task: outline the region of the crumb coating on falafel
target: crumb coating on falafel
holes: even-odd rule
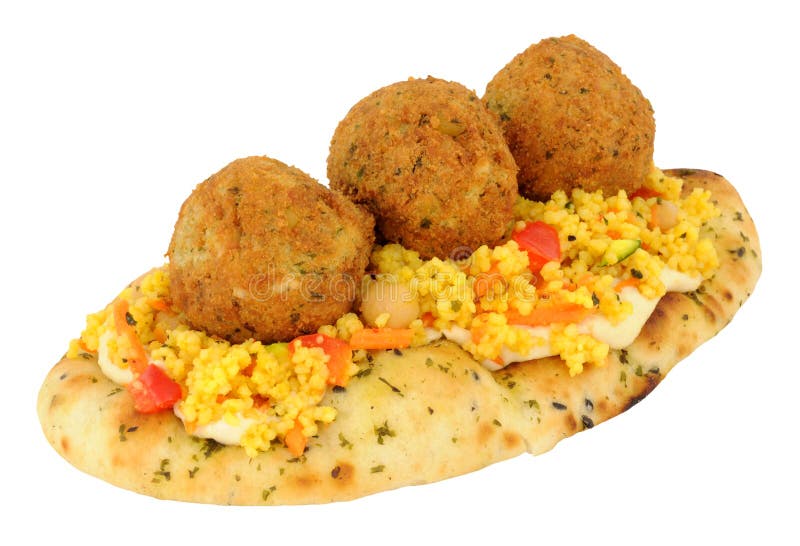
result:
[[[519,168],[518,180],[520,193],[530,199],[545,200],[557,190],[569,191],[577,186],[591,192],[602,188],[607,195],[622,189],[630,192],[640,187],[652,166],[655,131],[655,122],[651,104],[611,59],[580,38],[572,35],[542,40],[514,57],[489,83],[483,100],[500,118],[506,138]]]
[[[339,190],[355,202],[365,204],[375,216],[378,229],[386,241],[399,243],[418,252],[424,257],[448,257],[462,248],[473,250],[483,244],[497,244],[508,234],[513,220],[513,205],[517,196],[516,166],[502,134],[497,116],[486,109],[476,95],[460,84],[429,77],[398,82],[377,90],[354,105],[338,126],[331,141],[327,170],[331,187]]]
[[[169,248],[170,290],[175,304],[195,327],[237,343],[252,338],[266,342],[289,340],[303,333],[314,332],[350,310],[357,292],[356,287],[366,268],[370,249],[374,241],[374,222],[370,215],[339,194],[328,189],[300,170],[268,157],[249,157],[236,160],[197,186],[181,208]]]

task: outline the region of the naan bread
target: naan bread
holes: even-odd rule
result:
[[[663,298],[636,341],[627,349],[612,352],[605,368],[590,367],[577,377],[570,377],[564,364],[555,357],[512,365],[498,372],[488,372],[467,353],[450,342],[440,341],[426,347],[374,353],[371,365],[350,381],[346,390],[329,393],[323,403],[338,409],[336,422],[322,428],[303,457],[295,458],[281,445],[252,459],[241,449],[191,437],[171,412],[154,415],[137,414],[127,391],[105,378],[94,359],[61,360],[49,373],[39,393],[38,412],[45,435],[56,450],[75,467],[120,487],[159,498],[218,504],[302,504],[346,500],[407,485],[427,483],[463,474],[525,452],[544,453],[560,440],[621,413],[647,396],[677,363],[724,327],[751,293],[762,268],[756,229],[737,192],[723,177],[707,171],[673,170],[666,174],[684,177],[686,192],[697,186],[709,189],[723,214],[706,228],[717,249],[721,264],[718,273],[692,294],[671,293]]]

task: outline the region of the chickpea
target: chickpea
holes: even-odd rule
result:
[[[383,278],[367,279],[362,286],[360,311],[367,324],[371,326],[376,326],[377,318],[384,314],[389,314],[389,319],[384,326],[392,328],[406,328],[414,320],[419,318],[420,312],[419,302],[416,297],[408,287],[394,280]]]
[[[651,221],[653,225],[659,227],[663,233],[676,225],[677,226],[679,210],[676,204],[670,201],[664,200],[652,206],[652,217]]]

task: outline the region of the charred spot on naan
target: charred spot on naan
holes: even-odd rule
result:
[[[312,489],[320,484],[322,480],[319,476],[313,473],[305,473],[299,475],[295,478],[293,482],[295,487],[300,490],[308,490]]]
[[[524,441],[520,435],[513,432],[504,432],[502,437],[505,447],[510,450],[516,449]]]
[[[337,462],[336,466],[331,470],[330,475],[332,479],[336,482],[339,487],[346,487],[354,478],[355,469],[352,464],[345,462]]]
[[[482,422],[479,427],[476,436],[476,443],[479,445],[484,445],[488,443],[494,434],[496,430],[494,426],[486,422]]]
[[[625,412],[640,402],[653,391],[660,382],[660,376],[646,375],[640,386],[636,389],[637,393],[629,398],[622,406],[621,412]]]

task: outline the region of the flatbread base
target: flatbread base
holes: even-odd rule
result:
[[[117,486],[154,497],[202,503],[249,505],[322,503],[347,500],[408,485],[422,484],[460,475],[526,452],[537,454],[550,450],[560,440],[624,412],[649,394],[678,362],[724,327],[751,293],[761,272],[760,248],[755,227],[737,192],[722,176],[706,171],[681,169],[664,172],[684,178],[686,192],[697,186],[709,189],[723,216],[709,223],[705,234],[713,238],[722,265],[716,275],[691,294],[671,293],[664,297],[634,343],[625,350],[612,351],[606,367],[592,367],[572,378],[558,357],[515,364],[491,374],[467,353],[446,340],[425,347],[375,353],[372,365],[350,381],[345,391],[329,393],[323,403],[339,410],[336,421],[321,428],[302,457],[294,457],[281,445],[250,459],[243,449],[189,436],[172,412],[146,416],[135,412],[128,392],[103,376],[95,359],[63,359],[49,372],[40,390],[37,407],[44,434],[56,451],[77,468]]]

